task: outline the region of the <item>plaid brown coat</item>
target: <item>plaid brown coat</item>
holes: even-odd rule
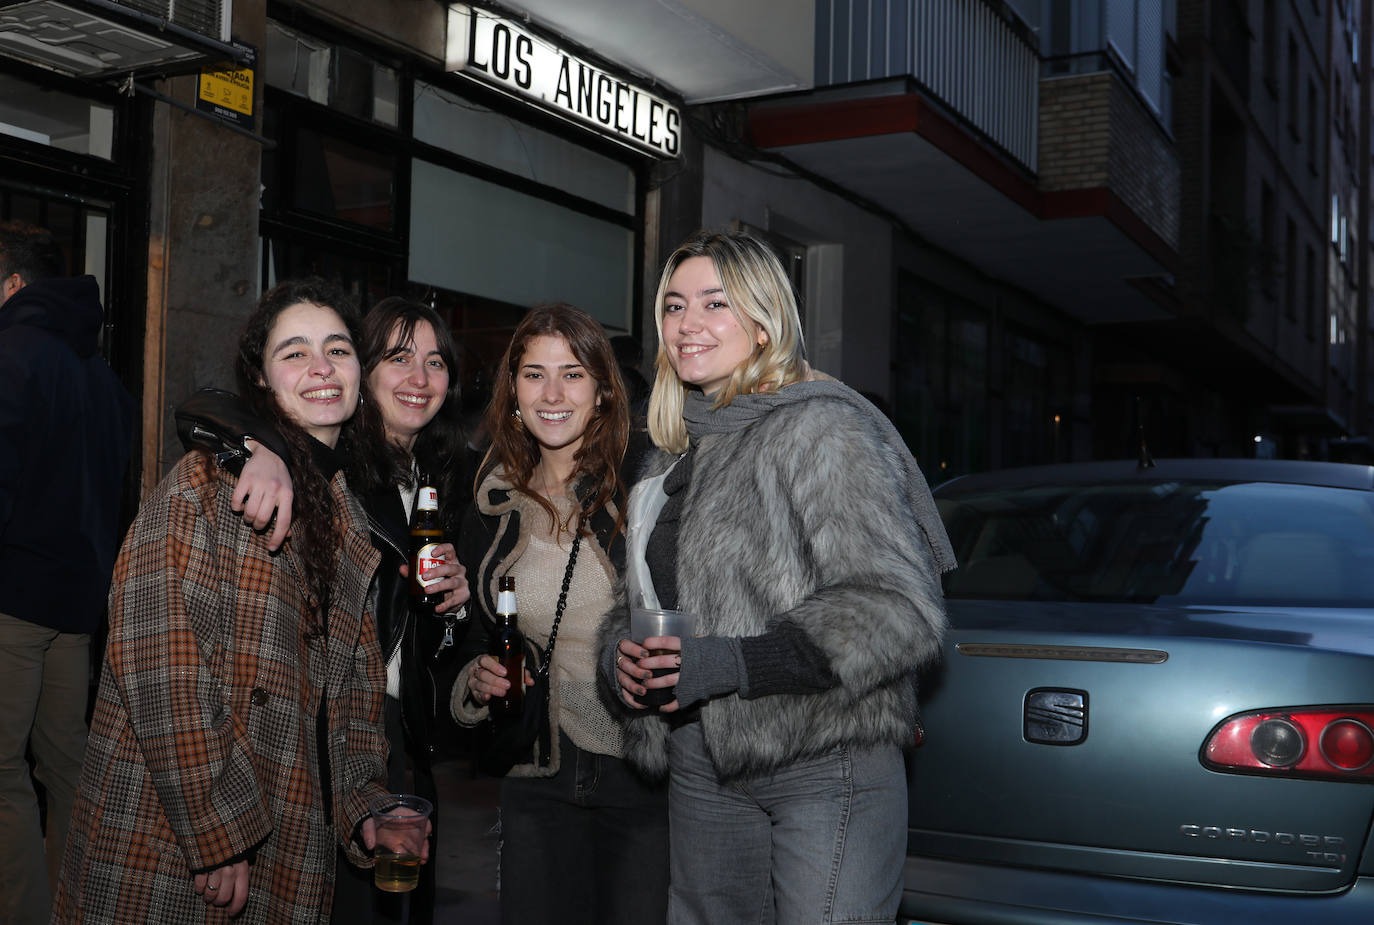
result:
[[[190,923],[231,921],[192,890],[192,875],[252,852],[249,900],[237,923],[317,923],[329,920],[337,844],[346,844],[354,861],[370,863],[347,838],[366,814],[367,799],[384,791],[386,745],[381,726],[384,676],[367,589],[378,561],[359,505],[337,474],[330,489],[344,517],[344,543],[332,586],[327,638],[303,639],[302,621],[308,613],[302,571],[322,564],[300,562],[289,541],[278,556],[229,508],[234,479],[194,452],[183,459],[145,502],[120,551],[109,599],[110,631],[86,757],[52,921],[59,923]],[[333,815],[327,819],[320,784],[317,716],[326,707]]]

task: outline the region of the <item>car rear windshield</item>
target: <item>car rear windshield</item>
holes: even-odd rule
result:
[[[1374,601],[1374,492],[1274,483],[1197,483],[1175,482],[1032,487],[942,498],[938,503],[961,566],[946,577],[946,592],[951,598],[1313,606],[1370,606]]]

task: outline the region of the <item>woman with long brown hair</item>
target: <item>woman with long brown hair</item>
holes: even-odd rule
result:
[[[665,920],[667,890],[666,790],[648,785],[624,764],[622,728],[597,695],[595,635],[602,615],[610,606],[621,561],[624,488],[620,473],[629,434],[627,399],[610,343],[598,323],[578,309],[563,304],[535,307],[518,325],[497,372],[485,424],[493,442],[480,471],[475,499],[460,535],[459,557],[469,573],[476,616],[466,647],[470,657],[452,694],[453,715],[461,723],[474,726],[488,716],[488,700],[529,679],[508,677],[496,658],[485,654],[495,629],[498,578],[515,577],[522,633],[542,649],[548,648],[557,616],[556,642],[550,662],[548,735],[502,780],[500,880],[503,922],[653,923]]]

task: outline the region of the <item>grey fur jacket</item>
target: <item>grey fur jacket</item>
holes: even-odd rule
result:
[[[801,628],[826,656],[839,685],[819,693],[783,694],[744,699],[734,692],[702,704],[700,719],[709,756],[722,780],[765,773],[840,745],[912,744],[917,720],[915,674],[937,654],[945,626],[943,595],[932,546],[912,512],[903,462],[888,422],[857,410],[853,401],[832,394],[781,405],[741,429],[695,437],[697,456],[682,513],[678,543],[678,608],[698,614],[698,634],[744,637],[761,634],[786,620]],[[666,775],[668,724],[661,715],[626,710],[626,758],[645,775]],[[601,628],[602,648],[630,635],[624,587]],[[660,451],[646,464],[646,477],[664,472],[676,458]]]

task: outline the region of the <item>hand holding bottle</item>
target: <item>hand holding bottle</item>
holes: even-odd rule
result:
[[[492,696],[503,697],[511,686],[505,670],[498,659],[489,655],[483,655],[473,665],[469,673],[468,688],[472,700],[480,704],[486,704]],[[528,668],[522,668],[523,682],[527,688],[534,682]]]

